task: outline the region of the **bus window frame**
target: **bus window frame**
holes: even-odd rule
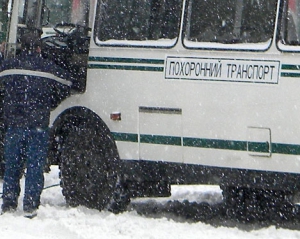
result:
[[[300,51],[300,42],[299,40],[299,45],[291,45],[285,44],[282,42],[284,37],[282,34],[282,31],[284,31],[284,24],[286,23],[288,15],[288,11],[287,2],[289,0],[285,0],[281,2],[280,10],[279,14],[278,33],[276,36],[276,46],[279,51],[284,52],[295,53],[299,53]],[[299,17],[300,19],[300,16]]]
[[[100,47],[110,47],[139,48],[159,48],[168,49],[172,48],[177,45],[178,42],[181,34],[180,35],[181,28],[182,16],[183,0],[181,9],[179,16],[176,38],[172,39],[168,39],[148,40],[116,40],[114,39],[106,41],[101,41],[99,38],[99,30],[101,26],[101,20],[100,22],[101,17],[100,12],[101,5],[101,1],[98,1],[96,9],[96,14],[94,28],[93,38],[96,45]]]
[[[186,0],[186,5],[184,10],[184,14],[182,34],[182,45],[187,49],[194,49],[211,50],[234,51],[244,51],[259,52],[263,52],[268,51],[271,47],[274,41],[276,32],[276,23],[278,16],[277,16],[279,6],[280,8],[281,1],[277,0],[276,6],[277,6],[275,13],[274,20],[274,24],[272,37],[267,41],[266,42],[250,43],[229,43],[207,42],[193,42],[186,39],[186,31],[187,33],[186,27],[187,27],[189,23],[188,19],[189,15],[189,4],[191,0]]]

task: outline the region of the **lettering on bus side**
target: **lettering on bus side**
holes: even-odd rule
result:
[[[251,60],[235,59],[224,59],[181,57],[167,57],[166,61],[165,74],[165,79],[175,79],[198,80],[220,81],[241,82],[263,83],[274,84],[278,84],[280,61]]]

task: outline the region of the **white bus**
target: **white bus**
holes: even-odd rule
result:
[[[272,211],[279,207],[290,210],[291,198],[299,191],[300,181],[300,1],[296,0],[136,0],[121,1],[113,0],[98,0],[91,10],[93,18],[87,65],[79,67],[88,74],[75,88],[74,94],[63,102],[52,114],[52,139],[48,160],[60,164],[63,193],[70,205],[81,204],[102,210],[114,197],[120,207],[128,201],[128,196],[169,196],[171,184],[216,184],[221,186],[228,212],[248,218],[264,214],[267,207]],[[60,25],[59,33],[72,32],[70,25]]]

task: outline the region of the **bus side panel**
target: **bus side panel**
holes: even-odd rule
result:
[[[128,57],[128,62],[116,64],[111,61],[104,64],[113,64],[120,66],[107,69],[97,69],[103,62],[89,61],[96,66],[89,69],[87,88],[88,101],[92,102],[91,107],[104,118],[115,135],[119,146],[122,159],[166,160],[162,157],[167,151],[172,152],[173,157],[168,156],[166,161],[180,162],[210,166],[288,172],[299,172],[297,146],[300,145],[298,124],[299,118],[299,105],[298,82],[296,78],[281,77],[276,84],[261,83],[178,79],[166,79],[165,58],[179,53],[172,51],[141,49],[137,53],[132,49],[118,49],[96,48],[92,54],[114,59],[121,55]],[[212,59],[221,58],[228,59],[229,53],[223,52],[212,53],[205,51],[186,51],[179,54],[183,57],[190,57]],[[161,67],[161,71],[141,70],[146,64],[132,63],[132,59],[141,60],[153,59],[154,55],[156,60],[163,61],[153,67]],[[278,61],[278,56],[262,53],[245,53],[242,61],[258,60],[263,57],[267,60]],[[141,107],[152,109],[180,110],[180,114],[150,113],[140,112]],[[112,111],[122,112],[122,120],[116,123],[109,118]],[[240,54],[230,52],[231,59],[240,59]],[[289,147],[295,150],[291,152],[286,151]],[[95,101],[99,107],[95,108]]]

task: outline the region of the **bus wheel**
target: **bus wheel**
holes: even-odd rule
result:
[[[115,143],[106,127],[99,126],[95,127],[95,124],[82,123],[77,126],[71,126],[67,134],[64,138],[61,149],[61,160],[60,164],[61,172],[61,180],[62,192],[68,204],[72,206],[82,205],[100,210],[104,209],[111,200],[112,199],[117,182],[117,173],[119,157]]]

